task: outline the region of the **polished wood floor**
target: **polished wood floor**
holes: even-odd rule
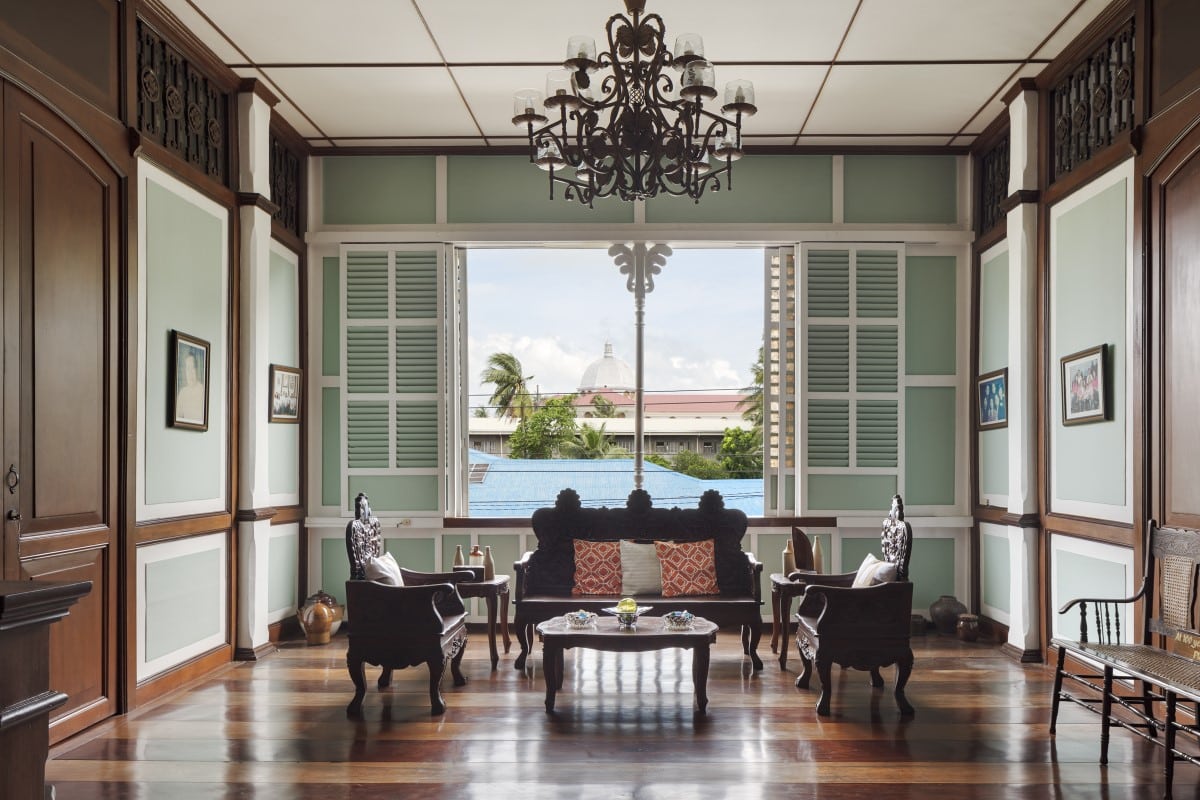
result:
[[[379,693],[371,670],[363,720],[348,720],[343,711],[353,692],[344,664],[345,638],[315,648],[292,642],[260,662],[235,664],[194,687],[120,719],[112,720],[54,748],[46,771],[59,799],[126,798],[193,800],[216,798],[487,798],[585,798],[655,800],[662,798],[818,798],[825,800],[916,798],[1088,798],[1145,800],[1162,796],[1161,751],[1120,730],[1113,733],[1109,767],[1098,766],[1098,717],[1076,707],[1063,707],[1056,739],[1046,734],[1051,670],[1042,665],[1018,665],[993,646],[931,636],[914,639],[917,663],[907,692],[917,716],[901,721],[890,693],[892,670],[884,670],[889,688],[872,692],[862,672],[836,670],[832,718],[815,716],[815,694],[794,688],[796,658],[784,673],[770,657],[764,672],[752,674],[734,633],[722,631],[711,656],[708,717],[694,715],[690,653],[682,651],[636,654],[567,651],[565,685],[553,715],[545,714],[540,650],[523,673],[512,669],[513,654],[502,656],[499,670],[491,672],[485,635],[474,631],[462,667],[470,682],[464,687],[443,686],[449,707],[444,717],[430,717],[424,668],[398,671],[392,689]],[[1200,770],[1181,764],[1175,779],[1176,798],[1200,797]]]

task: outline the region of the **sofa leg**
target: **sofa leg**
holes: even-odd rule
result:
[[[440,654],[437,658],[430,658],[427,662],[429,673],[429,692],[431,707],[431,715],[436,716],[445,713],[446,706],[441,691],[441,682],[445,669],[446,659],[444,655]]]
[[[453,653],[450,664],[453,680],[455,686],[464,686],[468,681],[461,671],[461,662],[464,656],[467,642],[465,633],[456,644],[458,649]]]
[[[873,667],[869,669],[870,683],[873,688],[880,688],[884,686],[884,682],[879,667]]]
[[[519,621],[515,624],[517,637],[520,648],[520,652],[514,662],[514,668],[518,670],[523,670],[530,651],[530,626],[523,621]]]
[[[380,676],[377,682],[377,687],[382,690],[390,686],[393,673],[393,669],[390,667],[384,666],[381,671]]]
[[[797,645],[802,666],[801,671],[795,682],[797,688],[806,690],[809,689],[812,670],[812,663],[805,655],[803,649],[801,649],[797,641]]]
[[[357,717],[361,715],[362,705],[366,690],[364,670],[364,661],[360,658],[351,658],[348,654],[347,659],[347,667],[355,688],[355,693],[353,699],[348,705],[346,710],[347,716]]]
[[[904,691],[913,667],[913,657],[910,651],[907,655],[898,660],[897,665],[896,685],[894,695],[902,716],[912,716],[915,712],[913,706],[908,702]]]
[[[762,625],[758,622],[749,626],[749,639],[748,654],[752,662],[755,671],[761,671],[763,668],[763,662],[756,652],[761,639]]]
[[[818,658],[816,662],[816,668],[821,685],[821,693],[816,706],[816,713],[820,716],[830,717],[831,687],[832,680],[831,673],[832,662],[820,659],[818,653]]]

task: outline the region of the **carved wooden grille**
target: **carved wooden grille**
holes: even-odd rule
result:
[[[137,109],[137,128],[145,138],[162,146],[224,185],[228,179],[228,96],[146,23],[139,19],[137,25],[138,98]]]
[[[981,184],[980,207],[980,233],[988,232],[1004,218],[1002,205],[1007,196],[1007,190],[1009,179],[1009,161],[1010,139],[1007,133],[994,146],[983,154],[980,159]]]
[[[270,137],[270,183],[271,199],[279,208],[272,217],[291,233],[300,236],[299,189],[301,158],[289,149],[273,132]]]
[[[1099,151],[1111,144],[1119,134],[1132,129],[1134,122],[1134,24],[1132,19],[1098,47],[1055,86],[1051,90],[1051,106],[1053,117],[1052,180],[1056,180],[1084,163]]]

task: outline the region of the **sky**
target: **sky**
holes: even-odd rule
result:
[[[472,408],[486,404],[493,387],[481,385],[479,377],[491,352],[512,352],[520,361],[533,389],[546,394],[574,392],[587,365],[603,356],[605,341],[612,342],[615,356],[635,365],[634,297],[606,249],[537,249],[470,249],[467,260],[469,376]],[[669,257],[645,303],[645,385],[647,391],[733,391],[750,385],[752,367],[763,339],[763,249],[679,249]]]

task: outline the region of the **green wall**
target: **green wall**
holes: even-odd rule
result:
[[[268,545],[268,611],[296,610],[299,566],[299,530],[291,533],[270,537]]]
[[[336,598],[340,604],[345,602],[345,584],[350,576],[348,557],[344,538],[340,536],[335,538],[324,538],[317,540],[320,545],[321,560],[320,581],[319,588]]]
[[[145,503],[152,504],[211,499],[222,496],[221,462],[224,457],[227,382],[226,325],[223,312],[230,300],[223,290],[227,244],[222,219],[154,181],[144,180],[145,209],[146,359],[143,369],[146,398],[144,459],[140,460],[145,477]],[[169,335],[172,328],[209,342],[208,431],[168,427]]]
[[[807,508],[813,511],[878,511],[886,513],[892,497],[896,493],[897,479],[892,475],[829,475],[809,474],[807,482]]]
[[[1053,378],[1048,415],[1053,427],[1053,460],[1058,498],[1120,506],[1126,503],[1126,410],[1125,403],[1126,367],[1126,229],[1129,211],[1126,206],[1127,181],[1122,180],[1058,217],[1054,224],[1051,281],[1056,285],[1053,307],[1055,342],[1050,364]],[[1061,357],[1101,344],[1109,345],[1108,368],[1111,372],[1111,415],[1108,421],[1066,427],[1062,425]]]
[[[981,265],[979,313],[979,370],[981,374],[1008,367],[1009,277],[1009,254],[1006,250]]]
[[[326,387],[321,389],[322,401],[321,438],[321,492],[322,504],[326,506],[338,506],[341,502],[341,424],[340,389]]]
[[[597,199],[591,209],[578,201],[566,202],[561,184],[554,187],[554,199],[550,200],[550,183],[548,174],[534,165],[524,156],[498,157],[494,156],[452,156],[447,158],[447,222],[452,223],[628,223],[633,221],[633,204],[615,198]]]
[[[978,432],[979,450],[979,490],[981,494],[1007,497],[1008,493],[1009,449],[1006,429],[1001,428]]]
[[[1054,554],[1057,564],[1054,589],[1056,593],[1055,606],[1060,607],[1075,598],[1088,597],[1122,597],[1127,595],[1128,577],[1126,567],[1122,564],[1072,552],[1055,550]],[[1079,611],[1078,605],[1065,615],[1056,613],[1052,615],[1052,634],[1077,640],[1080,628]],[[1132,627],[1129,610],[1126,606],[1121,619],[1122,642],[1131,642]]]
[[[410,512],[439,510],[438,486],[439,478],[433,475],[366,476],[362,475],[348,476],[347,510],[351,510],[353,499],[359,492],[365,492],[370,498],[372,508],[378,512],[389,511]]]
[[[385,552],[391,553],[398,564],[407,569],[425,572],[435,572],[435,541],[431,538],[385,538],[384,543]]]
[[[943,594],[955,595],[955,540],[951,538],[922,538],[913,540],[909,572],[909,578],[914,588],[912,613],[928,616],[928,607]],[[843,573],[856,571],[866,555],[871,553],[881,558],[879,537],[869,538],[842,538],[842,555]]]
[[[435,158],[431,156],[346,156],[322,158],[322,210],[324,223],[329,225],[352,224],[432,224],[436,218],[436,187]]]
[[[861,223],[954,224],[957,220],[957,157],[948,156],[847,155],[844,159],[844,219],[846,223]]]
[[[299,351],[299,283],[298,266],[272,249],[270,261],[269,298],[269,320],[268,359],[270,363],[298,368],[303,367]],[[268,425],[269,468],[268,487],[271,494],[298,494],[300,483],[300,426],[296,424],[272,423]]]
[[[952,256],[909,256],[905,263],[905,367],[907,375],[954,375],[957,370],[957,259]]]
[[[322,329],[321,333],[322,351],[322,376],[336,376],[340,374],[341,317],[339,303],[341,296],[340,261],[339,257],[324,257],[322,261]]]
[[[905,503],[912,505],[953,505],[955,500],[956,454],[955,440],[956,422],[956,391],[954,387],[908,387],[905,391]]]
[[[145,606],[145,661],[149,662],[220,633],[222,615],[226,612],[220,581],[225,567],[221,551],[213,549],[147,563],[144,576]]]
[[[980,536],[982,556],[982,601],[986,604],[1007,613],[1011,611],[1010,592],[1012,580],[1011,575],[1011,562],[1008,538],[981,532]]]
[[[731,191],[726,185],[718,192],[706,191],[699,204],[686,197],[660,197],[646,201],[646,222],[651,223],[806,223],[833,222],[832,156],[746,156],[733,165]]]

